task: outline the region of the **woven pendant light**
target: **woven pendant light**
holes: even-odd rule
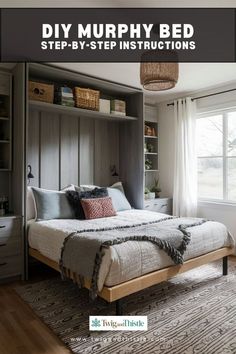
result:
[[[178,63],[173,61],[174,62],[159,62],[162,58],[174,60],[177,58],[175,52],[167,51],[169,52],[165,52],[147,51],[142,56],[142,61],[140,67],[140,81],[144,88],[144,89],[152,91],[158,91],[167,90],[173,88],[176,84],[178,80],[178,76],[179,72],[178,67]]]

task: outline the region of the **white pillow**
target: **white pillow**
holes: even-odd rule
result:
[[[75,184],[71,184],[61,189],[61,191],[68,191],[73,190],[71,191],[76,191],[77,186],[73,185]]]
[[[115,188],[119,190],[124,194],[125,194],[122,182],[118,181],[120,182],[117,182],[110,186],[111,188]]]
[[[131,206],[127,199],[125,195],[120,189],[112,187],[109,187],[107,188],[109,197],[113,198],[112,199],[113,206],[116,212],[120,211],[129,210],[131,209]]]
[[[36,218],[36,209],[34,196],[32,191],[31,187],[27,187],[27,196],[26,207],[27,207],[26,211],[26,215],[27,221],[31,220]]]
[[[31,220],[32,219],[36,220],[36,205],[34,195],[32,189],[28,185],[27,190],[27,198],[26,215],[27,221]],[[76,191],[76,187],[74,184],[70,184],[62,189],[62,191],[67,191],[71,190]]]

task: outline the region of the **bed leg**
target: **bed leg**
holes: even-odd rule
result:
[[[223,257],[223,276],[229,275],[228,274],[228,256],[224,256],[226,257]]]
[[[116,309],[116,314],[117,316],[122,315],[123,311],[122,306],[122,302],[120,298],[119,300],[117,300],[115,301]]]

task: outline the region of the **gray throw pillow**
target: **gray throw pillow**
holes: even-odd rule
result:
[[[65,192],[55,191],[32,187],[32,189],[34,196],[36,208],[36,220],[64,219],[75,219],[75,213],[68,200]]]
[[[68,191],[67,190],[66,195],[71,206],[72,206],[75,213],[75,217],[79,219],[85,219],[85,216],[83,208],[81,202],[82,199],[88,199],[101,198],[108,197],[108,193],[107,188],[95,188],[91,190],[76,192],[78,191]]]
[[[131,206],[126,197],[119,189],[111,187],[109,187],[107,188],[108,192],[108,197],[109,195],[112,199],[113,206],[115,210],[115,211],[119,211],[130,210],[131,208]]]

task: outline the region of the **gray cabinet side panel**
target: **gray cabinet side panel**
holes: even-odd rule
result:
[[[119,123],[117,122],[109,122],[109,131],[108,142],[109,146],[107,147],[109,152],[110,152],[109,164],[109,168],[114,167],[115,165],[115,169],[118,175],[118,176],[112,176],[113,171],[109,170],[109,185],[111,185],[116,182],[120,180],[119,178],[119,168],[120,170],[119,161]]]
[[[109,186],[113,181],[111,174],[111,166],[116,165],[117,171],[119,167],[119,156],[118,158],[119,150],[119,125],[114,122],[100,121],[96,121],[95,124],[95,177],[95,184],[101,186]]]
[[[143,126],[144,126],[143,119],[143,96],[141,93],[130,96],[129,100],[130,114],[138,117],[138,120],[133,122],[125,122],[120,124],[120,179],[123,183],[127,197],[133,207],[139,209],[143,209],[144,177],[144,163],[143,152],[144,147]]]
[[[94,184],[94,120],[92,119],[82,118],[81,116],[80,121],[80,145],[79,149],[80,157],[80,179],[79,183],[82,184]]]
[[[26,163],[27,165],[31,165],[34,178],[29,180],[27,185],[32,186],[39,187],[39,133],[39,118],[40,114],[39,111],[35,110],[31,110],[29,111],[28,120],[28,136],[27,143],[28,141],[27,152],[27,159]]]
[[[67,116],[63,115],[61,118],[61,124],[60,128],[61,132],[60,155],[60,174],[61,178],[60,183],[60,189],[61,189],[68,185],[72,183],[78,186],[79,182],[79,158],[78,139],[79,135],[78,118],[76,117]]]
[[[60,139],[59,132],[59,116],[51,113],[41,112],[41,126],[40,133],[41,131],[40,144],[40,188],[58,190],[60,185],[59,164],[59,143]]]
[[[13,71],[14,79],[14,90],[13,111],[14,115],[13,120],[13,161],[12,184],[13,208],[15,214],[24,215],[24,195],[25,183],[24,179],[25,167],[25,148],[24,144],[25,138],[25,76],[25,63],[20,63],[16,65]]]

